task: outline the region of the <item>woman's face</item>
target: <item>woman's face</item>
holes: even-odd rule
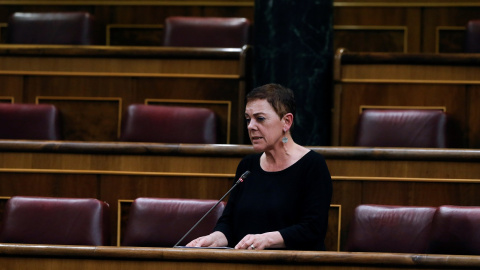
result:
[[[252,143],[254,150],[259,152],[273,149],[277,145],[281,146],[282,144],[281,140],[283,136],[284,121],[280,118],[269,103],[263,99],[248,101],[245,111],[245,116],[247,123],[247,127],[250,139]]]

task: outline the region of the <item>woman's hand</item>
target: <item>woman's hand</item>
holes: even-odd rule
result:
[[[193,240],[185,246],[190,247],[224,247],[228,245],[228,241],[223,233],[218,231],[216,231],[208,235],[197,238]]]
[[[275,231],[276,232],[269,232],[261,234],[250,234],[245,236],[235,247],[235,249],[248,249],[252,250],[257,249],[262,250],[268,248],[284,248],[285,246],[283,238],[279,232]]]

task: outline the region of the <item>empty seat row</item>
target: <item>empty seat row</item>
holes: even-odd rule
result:
[[[10,16],[8,23],[7,34],[7,43],[16,44],[64,44],[87,45],[98,44],[98,38],[96,38],[96,27],[94,17],[89,12],[16,12]],[[175,16],[166,18],[165,22],[164,37],[164,46],[201,47],[233,47],[238,48],[242,47],[250,42],[250,22],[245,18],[196,17]]]
[[[11,15],[8,22],[7,42],[19,44],[74,44],[89,45],[98,43],[95,37],[95,25],[94,16],[87,12],[17,12]],[[196,17],[172,16],[165,19],[164,46],[218,47],[241,47],[246,44],[250,44],[250,22],[245,18]],[[464,51],[470,53],[476,53],[480,52],[479,42],[480,38],[479,28],[480,20],[471,20],[466,24]]]
[[[355,210],[354,216],[347,238],[346,251],[355,252],[422,253],[472,255],[480,255],[480,206],[446,206],[435,207],[376,205],[359,205]],[[110,245],[110,236],[108,218],[110,205],[96,199],[86,198],[54,198],[46,197],[14,196],[7,201],[0,230],[0,242],[7,243],[78,245]],[[122,237],[121,246],[173,247],[205,214],[210,213],[179,244],[184,245],[197,237],[210,233],[224,210],[225,203],[213,200],[157,198],[137,198],[132,202]],[[213,212],[208,211],[215,206]]]
[[[203,108],[134,104],[128,107],[122,122],[122,129],[120,141],[176,143],[217,143],[217,117],[211,109]],[[0,128],[0,139],[61,140],[61,116],[57,108],[50,104],[14,104],[0,103],[0,114],[2,121]]]
[[[356,146],[381,147],[426,147],[443,148],[456,146],[458,130],[453,129],[452,121],[448,120],[447,114],[441,110],[365,110],[360,117],[356,142]],[[134,104],[130,104],[122,120],[120,141],[141,142],[184,143],[217,143],[217,117],[212,110],[205,108]],[[2,121],[0,128],[0,139],[20,139],[61,140],[61,129],[59,112],[53,105],[43,104],[14,104],[0,103],[0,114]]]
[[[14,196],[7,201],[2,224],[0,231],[0,242],[7,243],[76,245],[110,245],[110,234],[108,221],[109,205],[96,199],[88,198],[62,198],[19,196]],[[213,200],[154,198],[137,198],[132,204],[123,238],[122,245],[131,246],[173,247],[189,230],[198,221],[218,202]],[[183,240],[180,244],[184,245],[193,239],[211,232],[223,211],[225,203],[221,202]]]
[[[355,210],[347,238],[346,250],[354,252],[374,252],[451,254],[470,255],[480,255],[480,206],[454,206],[448,205],[436,207],[377,205],[359,205]]]

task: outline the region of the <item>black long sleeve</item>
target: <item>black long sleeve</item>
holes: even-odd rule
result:
[[[237,168],[236,179],[247,170],[251,171],[249,177],[232,191],[229,200],[222,216],[219,220],[215,229],[224,233],[227,238],[229,247],[234,247],[246,234],[259,234],[272,231],[279,231],[283,238],[287,249],[304,250],[325,250],[324,242],[328,221],[328,214],[332,193],[332,184],[330,174],[324,159],[320,154],[310,151],[293,165],[284,170],[277,172],[267,172],[262,170],[260,166],[260,154],[249,155],[242,160]]]

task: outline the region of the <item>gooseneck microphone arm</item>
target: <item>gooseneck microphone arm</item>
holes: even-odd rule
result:
[[[245,171],[239,178],[233,186],[219,199],[215,205],[208,210],[200,220],[198,220],[196,224],[192,226],[192,228],[172,247],[177,247],[180,242],[184,240],[184,238],[190,234],[196,227],[212,210],[229,194],[238,184],[242,182],[247,178],[250,173],[250,171]]]

